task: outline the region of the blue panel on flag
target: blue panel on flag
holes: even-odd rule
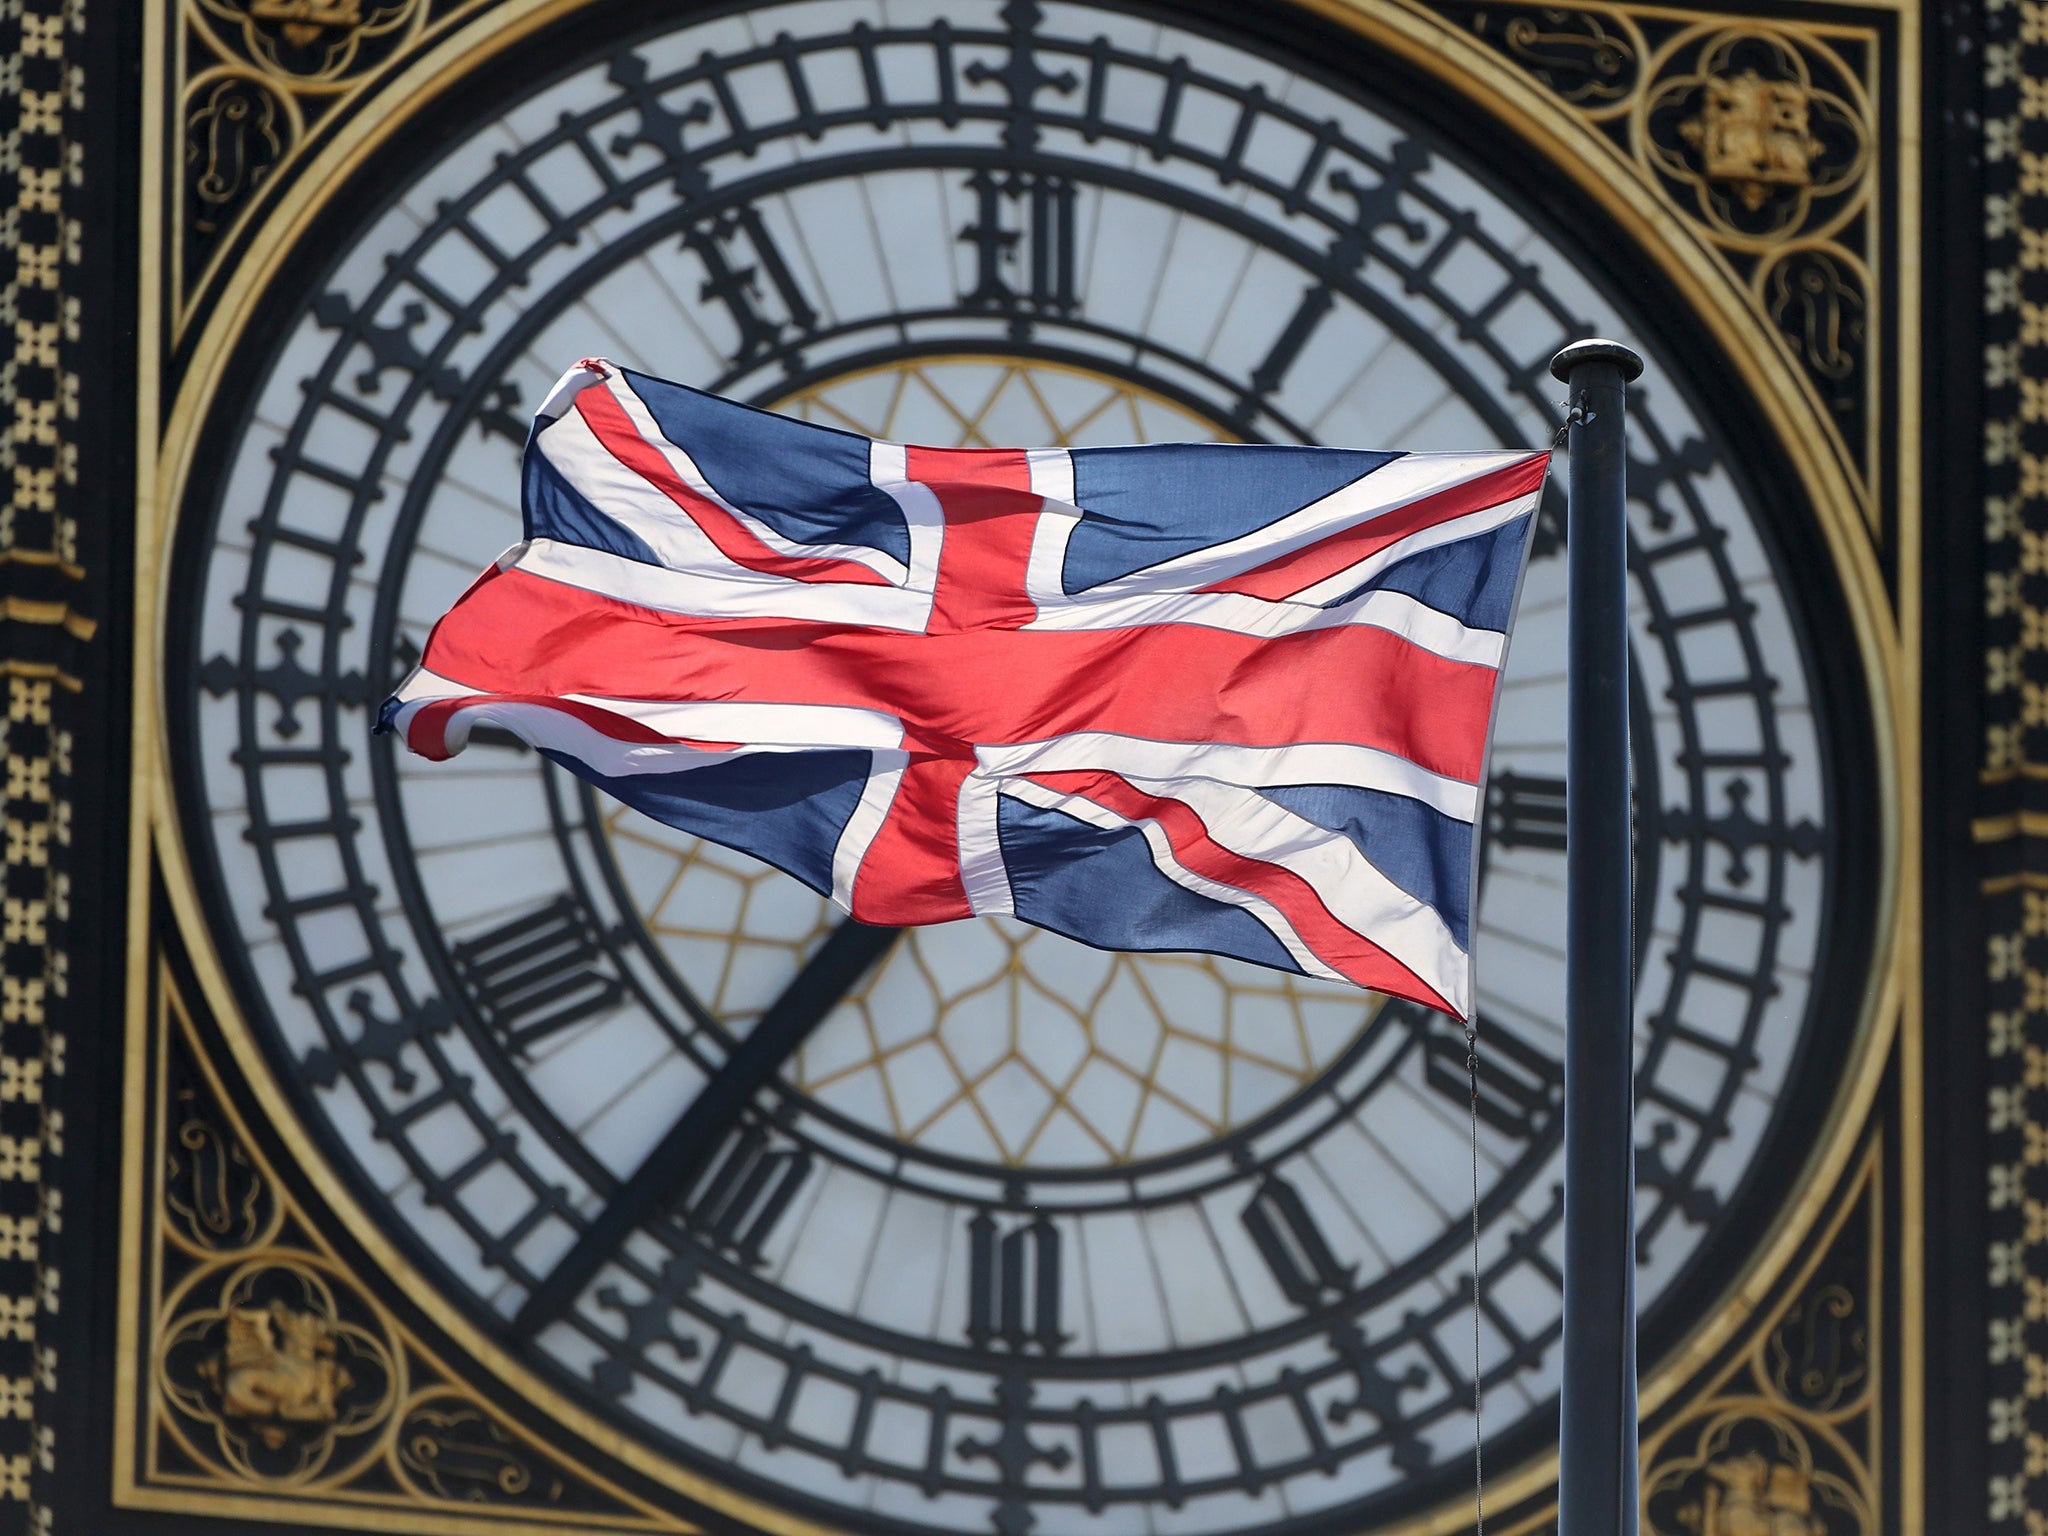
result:
[[[1354,786],[1312,785],[1262,788],[1259,793],[1314,824],[1347,837],[1374,867],[1403,891],[1432,908],[1443,918],[1461,948],[1470,949],[1469,916],[1472,827],[1407,796]]]
[[[833,852],[872,772],[872,754],[864,751],[761,753],[685,772],[611,777],[595,774],[573,756],[550,750],[543,754],[616,798],[655,819],[750,854],[793,875],[822,894],[831,894]]]
[[[1323,606],[1336,607],[1370,589],[1401,592],[1474,628],[1505,631],[1511,619],[1529,520],[1524,516],[1491,533],[1478,535],[1401,560],[1343,597]]]
[[[636,534],[597,508],[571,486],[542,452],[528,453],[524,459],[522,492],[525,537],[551,539],[605,552],[651,565],[662,563],[647,544]]]
[[[1162,561],[1243,536],[1291,514],[1401,456],[1397,453],[1264,445],[1177,444],[1169,454],[1155,447],[1077,449],[1072,454],[1076,500],[1085,515],[1068,540],[1062,587],[1069,596]]]
[[[870,443],[867,438],[757,410],[626,370],[625,378],[671,443],[684,448],[722,498],[793,542],[851,544],[882,551],[908,565],[911,552],[907,524],[896,501],[870,481]]]
[[[1299,973],[1299,967],[1269,929],[1243,909],[1200,896],[1160,873],[1142,833],[1135,827],[1103,829],[1064,814],[1001,795],[998,801],[998,830],[1018,918],[1104,949],[1141,951],[1188,950],[1232,956]]]

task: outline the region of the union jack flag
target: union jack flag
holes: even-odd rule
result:
[[[1106,949],[1207,951],[1398,994],[1462,1018],[1469,1014],[1475,829],[1496,688],[1548,454],[1439,454],[1211,444],[1078,449],[940,450],[879,441],[745,407],[595,359],[561,379],[538,412],[522,468],[525,538],[479,578],[435,628],[418,665],[379,716],[416,754],[445,759],[488,721],[643,813],[777,865],[871,924],[906,925],[1006,913]]]

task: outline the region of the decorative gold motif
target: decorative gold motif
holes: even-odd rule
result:
[[[287,100],[258,78],[245,72],[224,71],[196,84],[190,94],[186,127],[186,157],[195,204],[191,211],[194,229],[206,235],[217,234],[234,208],[256,189],[282,155],[297,126]]]
[[[246,59],[265,73],[288,83],[329,87],[357,70],[367,48],[384,38],[417,30],[430,8],[429,0],[187,0],[188,16],[206,27],[206,36],[226,62]]]
[[[444,1390],[422,1394],[406,1409],[397,1433],[395,1470],[409,1486],[437,1499],[470,1504],[502,1504],[533,1501],[560,1502],[566,1489],[562,1477],[512,1439],[493,1418],[465,1399]]]
[[[1757,25],[1738,28],[1701,26],[1679,33],[1658,50],[1631,126],[1639,161],[1680,205],[1695,215],[1709,239],[1735,253],[1757,253],[1794,236],[1820,240],[1841,232],[1868,201],[1872,146],[1869,108],[1851,71],[1836,54],[1812,37]]]
[[[1783,1299],[1766,1313],[1750,1344],[1708,1381],[1697,1398],[1645,1437],[1642,1493],[1645,1536],[1877,1536],[1879,1498],[1877,1416],[1879,1361],[1871,1327],[1880,1284],[1882,1206],[1877,1148],[1870,1148],[1821,1240]]]
[[[695,1532],[541,1446],[453,1373],[342,1266],[252,1146],[199,1045],[195,1028],[167,971],[158,973],[152,1080],[162,1131],[154,1169],[157,1202],[145,1212],[155,1255],[148,1316],[145,1454],[127,1501],[153,1507],[232,1514],[254,1509],[238,1500],[287,1497],[308,1518],[359,1524],[371,1508],[431,1514],[435,1533],[505,1536],[512,1531]],[[471,1525],[465,1517],[488,1506],[490,1523]]]
[[[335,1395],[355,1382],[346,1368],[336,1363],[335,1324],[319,1314],[295,1312],[274,1299],[266,1308],[236,1307],[226,1315],[226,1345],[220,1354],[199,1363],[199,1373],[221,1396],[221,1412],[228,1418],[257,1421],[257,1436],[273,1450],[289,1439],[288,1424],[334,1425],[339,1416]]]
[[[184,1081],[173,1086],[170,1104],[173,1123],[164,1163],[165,1236],[197,1258],[254,1250],[274,1238],[285,1214],[269,1181],[264,1178],[239,1139],[226,1132],[212,1115],[199,1084]]]
[[[331,29],[354,33],[364,26],[360,0],[252,0],[247,13],[253,22],[276,24],[285,40],[297,48],[307,48]]]
[[[318,1255],[275,1248],[242,1263],[201,1269],[167,1304],[173,1318],[158,1348],[158,1373],[167,1408],[165,1426],[190,1454],[250,1482],[300,1484],[349,1468],[375,1448],[371,1438],[392,1415],[403,1390],[403,1366],[380,1318]],[[344,1314],[344,1305],[368,1324]]]
[[[283,169],[310,150],[336,106],[374,85],[437,25],[436,12],[461,8],[429,0],[179,0],[193,68],[177,89],[185,145],[172,242],[180,313],[230,231],[257,205]]]
[[[1755,312],[1783,338],[1786,353],[1810,382],[1844,461],[1859,476],[1866,525],[1879,531],[1880,436],[1873,431],[1878,381],[1872,368],[1880,231],[1871,214],[1880,132],[1874,83],[1881,40],[1872,28],[1703,16],[1643,5],[1537,8],[1512,0],[1447,0],[1470,15],[1470,28],[1560,98],[1614,148],[1616,170],[1645,184],[1701,237]]]
[[[1653,1518],[1649,1530],[1689,1536],[1825,1536],[1873,1531],[1868,1508],[1845,1479],[1815,1469],[1811,1444],[1795,1424],[1763,1413],[1736,1411],[1717,1414],[1702,1437],[1700,1454],[1662,1466],[1645,1487],[1646,1502],[1653,1506],[1676,1499],[1667,1525]]]
[[[1624,112],[1639,82],[1642,63],[1648,52],[1640,29],[1625,12],[1605,9],[1568,9],[1547,7],[1509,19],[1497,29],[1508,53],[1565,100],[1598,120]],[[1483,11],[1474,21],[1475,30],[1486,36],[1492,18]]]
[[[1827,380],[1846,381],[1856,374],[1867,342],[1867,310],[1868,276],[1852,256],[1838,248],[1824,245],[1800,245],[1781,252],[1759,273],[1768,315],[1811,374]]]
[[[1995,1536],[2048,1531],[2048,1252],[2048,944],[2048,818],[2041,791],[2048,778],[2048,608],[2041,579],[2048,570],[2048,306],[2040,302],[2048,261],[2048,61],[2048,13],[2031,0],[2018,8],[1986,12],[1983,91],[1983,561],[1985,569],[1982,793],[1973,829],[1984,875],[1987,1104],[1985,1227],[1987,1437],[1983,1502],[1959,1515]]]
[[[1823,146],[1810,132],[1811,91],[1794,80],[1767,80],[1752,68],[1735,77],[1708,79],[1699,116],[1684,121],[1679,131],[1686,142],[1701,151],[1707,182],[1734,187],[1744,208],[1756,212],[1778,187],[1807,188],[1813,184],[1812,162]]]

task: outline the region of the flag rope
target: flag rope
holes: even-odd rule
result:
[[[1472,1289],[1474,1440],[1475,1502],[1475,1536],[1484,1536],[1483,1426],[1480,1347],[1481,1343],[1480,1324],[1480,1242],[1478,1140],[1479,1099],[1477,1037],[1473,1023],[1468,1019],[1464,1026],[1470,1099],[1472,1214]]]

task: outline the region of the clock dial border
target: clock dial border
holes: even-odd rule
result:
[[[231,1020],[235,1015],[217,959],[207,954],[203,925],[196,922],[197,907],[189,870],[185,866],[176,819],[168,804],[160,802],[156,808],[155,836],[170,877],[172,899],[187,934],[193,936],[202,971],[206,973],[207,990],[219,1017]],[[1872,1063],[1883,1058],[1882,1039],[1889,1029],[1888,1010],[1880,1005],[1881,993],[1897,986],[1890,957],[1884,951],[1884,936],[1880,934],[1880,956],[1872,964],[1873,996],[1866,1004],[1859,1049],[1864,1065],[1860,1081],[1846,1085],[1831,1111],[1832,1128],[1818,1138],[1817,1160],[1841,1139],[1836,1133],[1844,1119],[1851,1114],[1852,1097],[1860,1109],[1874,1083]],[[219,378],[203,366],[197,369],[173,416],[171,436],[174,445],[182,438],[183,451],[174,446],[171,458],[174,483],[190,470],[193,461],[192,440],[205,413],[200,403]],[[1858,596],[1877,589],[1853,579],[1844,580],[1850,611],[1865,642],[1865,672],[1881,695],[1884,680],[1894,675],[1880,664],[1870,648],[1871,637],[1883,628],[1882,601],[1870,601],[1867,614],[1859,604]],[[1381,42],[1399,42],[1417,63],[1430,61],[1417,55],[1430,52],[1420,46],[1411,21],[1380,16],[1367,19],[1349,5],[1317,4],[1312,8],[1324,11],[1342,11],[1344,21],[1358,25],[1361,31],[1382,30]],[[1881,696],[1873,712],[1873,732],[1880,754],[1880,767],[1887,791],[1896,792],[1892,787],[1898,771],[1884,753],[1891,736],[1882,726],[1886,716]],[[267,1101],[273,1096],[265,1090],[265,1070],[250,1054],[246,1030],[230,1030],[241,1066]],[[231,346],[231,334],[248,315],[234,316],[237,324],[225,326],[217,320],[201,350],[202,357],[210,353],[216,363],[227,359]],[[1887,843],[1884,862],[1884,895],[1888,896],[1897,888],[1898,847]],[[1572,126],[1566,115],[1539,102],[1534,105],[1563,123],[1553,123],[1544,131],[1553,132],[1560,141],[1569,139]],[[1645,1404],[1653,1402],[1660,1383],[1668,1390],[1673,1373],[1668,1363],[1653,1384],[1646,1384]],[[1874,582],[1874,571],[1866,569],[1867,560],[1849,561],[1848,572]],[[138,691],[146,695],[151,691],[150,670],[145,667],[138,670]],[[273,247],[267,258],[275,267],[285,256],[281,245]],[[160,524],[153,532],[163,547],[168,543],[168,527]],[[1825,522],[1828,535],[1839,542],[1839,520]],[[542,7],[524,7],[525,19],[537,23]],[[1847,502],[1816,499],[1823,508],[1846,509]],[[394,131],[398,113],[379,126],[380,133]],[[295,201],[309,214],[310,195],[295,195]],[[1612,191],[1604,182],[1592,187],[1604,200]],[[333,1203],[345,1216],[350,1215],[345,1195]],[[366,1227],[358,1211],[350,1224],[360,1233]],[[1679,1352],[1688,1357],[1701,1352],[1698,1342]],[[546,9],[566,14],[574,6],[558,5]],[[146,648],[154,643],[154,636],[145,634],[141,641]],[[1756,1249],[1759,1265],[1770,1243]],[[505,38],[501,32],[490,39],[494,46]],[[1892,830],[1889,817],[1881,822],[1884,831]],[[322,178],[308,176],[307,183],[317,185]],[[342,1193],[323,1188],[324,1196]],[[148,757],[147,749],[138,755],[139,761]],[[1503,97],[1511,99],[1515,93],[1503,91]],[[334,162],[338,156],[331,152],[327,161]],[[1480,54],[1476,57],[1483,62],[1491,56]],[[156,593],[157,603],[162,604],[162,592]],[[1781,1235],[1777,1249],[1786,1247]],[[1452,34],[1453,43],[1462,41]],[[461,40],[459,35],[449,46]],[[464,73],[459,67],[453,74]]]

